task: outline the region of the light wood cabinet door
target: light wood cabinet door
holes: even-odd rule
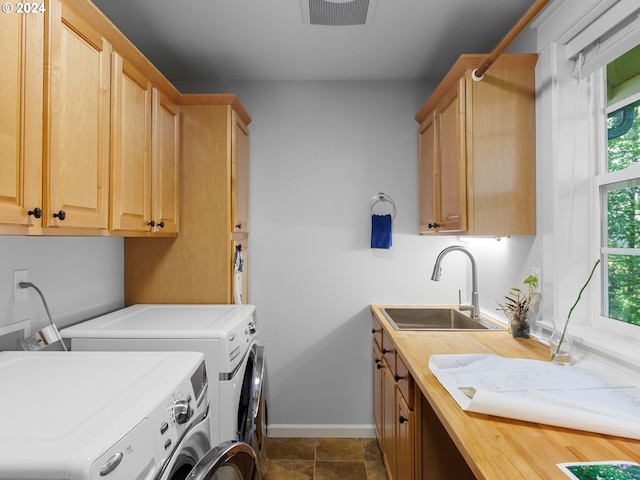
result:
[[[151,211],[151,84],[142,74],[118,54],[114,52],[112,68],[112,138],[111,179],[111,216],[110,229],[146,232],[150,230]]]
[[[152,225],[153,231],[168,234],[174,234],[178,232],[179,214],[179,169],[180,127],[178,106],[159,90],[154,88],[153,93],[152,122]]]
[[[470,71],[466,73],[467,135],[468,221],[467,226],[469,230],[482,235],[534,235],[536,230],[535,96],[535,83],[532,69],[513,68],[509,69],[496,69],[489,73],[493,77],[492,81],[477,82],[472,80]]]
[[[435,133],[434,116],[432,113],[421,125],[419,131],[419,174],[418,172],[419,186],[420,234],[436,233],[438,225],[437,221],[439,185],[439,172],[437,168],[435,145]]]
[[[232,150],[232,213],[233,223],[232,232],[237,233],[241,232],[248,233],[248,198],[249,186],[248,182],[249,166],[249,130],[238,114],[232,110],[231,120],[232,120],[231,138]]]
[[[42,206],[42,101],[44,16],[40,14],[25,15],[13,14],[1,14],[0,19],[0,109],[0,212],[0,224],[3,228],[7,226],[39,226]]]
[[[372,372],[373,384],[373,419],[377,437],[382,439],[382,370],[383,366],[382,353],[374,340],[373,345],[373,368]]]
[[[415,478],[415,414],[409,407],[398,388],[396,391],[396,414],[394,419],[396,422],[396,474],[395,478],[398,480]]]
[[[439,193],[438,231],[450,233],[466,231],[466,167],[464,117],[464,80],[460,80],[444,97],[435,112],[435,135],[436,141],[437,163],[435,167]]]
[[[384,463],[390,480],[397,480],[395,476],[396,468],[396,453],[395,434],[396,422],[394,421],[396,416],[395,401],[395,393],[396,387],[394,379],[390,369],[385,361],[385,368],[381,368],[382,374],[382,431],[381,444]]]
[[[109,196],[110,95],[111,45],[85,21],[59,1],[51,0],[48,15],[48,42],[45,61],[48,72],[45,79],[45,104],[44,193],[45,203],[44,226],[104,229],[108,228]]]

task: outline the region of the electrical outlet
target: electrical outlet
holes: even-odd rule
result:
[[[28,299],[28,289],[24,289],[19,286],[19,283],[24,282],[28,282],[28,270],[24,269],[19,270],[13,270],[14,286],[14,301],[23,300]]]

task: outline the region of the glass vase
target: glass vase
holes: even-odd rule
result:
[[[513,338],[522,339],[526,339],[530,338],[530,325],[529,321],[528,314],[522,315],[512,315],[510,321],[511,333]]]
[[[553,331],[549,341],[551,360],[555,364],[567,366],[572,364],[573,358],[572,359],[573,343],[572,339],[564,327],[564,325],[557,325],[553,321]]]

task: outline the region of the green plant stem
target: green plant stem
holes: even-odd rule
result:
[[[586,288],[592,278],[596,268],[600,262],[599,258],[595,263],[587,280],[580,290],[577,298],[570,310],[566,321],[557,347],[555,353],[552,354],[552,361],[559,352],[566,333],[569,321],[572,313],[581,298],[583,292]]]

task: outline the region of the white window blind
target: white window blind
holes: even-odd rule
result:
[[[584,77],[604,67],[612,61],[640,43],[640,7],[633,14],[629,16],[596,39],[590,39],[590,43],[586,47],[576,50],[582,42],[588,39],[589,33],[589,28],[567,44],[567,52],[576,51],[572,56],[576,64],[572,75],[577,78],[581,75]]]

